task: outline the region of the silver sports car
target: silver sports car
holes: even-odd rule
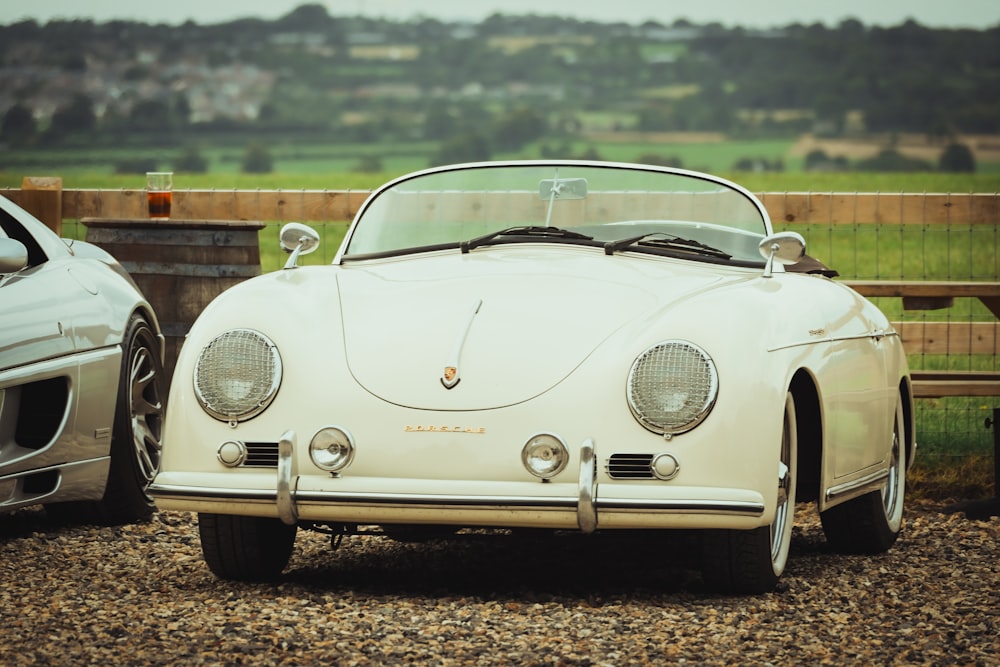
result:
[[[153,309],[125,271],[108,253],[90,244],[63,240],[29,213],[0,196],[0,513],[39,503],[64,519],[109,524],[149,518],[154,508],[146,489],[158,469],[165,391],[162,368],[163,340]]]

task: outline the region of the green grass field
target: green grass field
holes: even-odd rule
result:
[[[578,140],[565,145],[558,141],[539,141],[515,153],[497,153],[492,159],[536,158],[556,146],[574,156],[592,149],[605,160],[632,162],[647,154],[681,159],[684,168],[707,171],[732,178],[753,191],[878,192],[1000,192],[1000,163],[980,163],[976,174],[949,174],[930,172],[899,174],[833,173],[803,173],[801,158],[789,156],[794,139],[749,141],[650,143],[609,142],[598,145]],[[391,144],[331,144],[327,143],[289,144],[279,142],[267,145],[274,162],[274,173],[253,175],[240,173],[245,145],[225,145],[198,149],[209,165],[207,174],[176,174],[174,187],[200,189],[339,189],[373,188],[392,177],[427,167],[437,146],[426,142]],[[24,175],[62,176],[66,188],[142,188],[142,174],[115,174],[114,164],[128,160],[154,160],[160,169],[169,170],[183,149],[177,145],[164,148],[0,149],[0,187],[18,187]],[[746,157],[784,162],[785,172],[732,173],[733,164]],[[381,164],[381,173],[358,173],[356,169],[363,157],[376,157]]]

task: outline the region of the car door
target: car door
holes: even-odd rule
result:
[[[0,210],[0,234],[22,242],[28,248],[28,266],[18,272],[0,276],[0,369],[10,368],[38,361],[71,354],[74,350],[74,314],[87,306],[86,291],[69,274],[68,253],[51,257],[36,240],[28,228],[4,210]]]

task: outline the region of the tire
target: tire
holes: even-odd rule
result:
[[[269,581],[278,577],[290,559],[298,526],[285,524],[278,519],[272,518],[198,513],[198,525],[203,555],[210,570],[218,577],[229,580],[249,582]]]
[[[777,483],[777,502],[774,519],[770,525],[750,530],[709,530],[703,537],[702,576],[707,586],[717,592],[752,594],[769,592],[775,588],[787,564],[794,521],[795,499],[797,481],[797,427],[794,398],[788,392],[785,403]]]
[[[147,320],[140,314],[133,314],[123,338],[122,366],[120,371],[110,452],[109,473],[102,500],[93,502],[63,503],[48,506],[48,511],[61,519],[109,525],[149,520],[155,510],[154,503],[147,490],[159,468],[162,446],[162,428],[165,405],[164,374],[156,335]]]
[[[823,530],[830,548],[841,553],[862,554],[873,554],[885,552],[894,544],[901,530],[905,492],[906,460],[904,436],[904,421],[902,398],[897,403],[892,434],[889,473],[881,489],[873,491],[830,508],[820,514]]]

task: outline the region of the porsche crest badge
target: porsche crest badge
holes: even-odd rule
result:
[[[460,380],[458,374],[458,370],[456,366],[446,366],[444,369],[443,374],[440,380],[443,386],[447,389],[451,389],[455,387]]]

